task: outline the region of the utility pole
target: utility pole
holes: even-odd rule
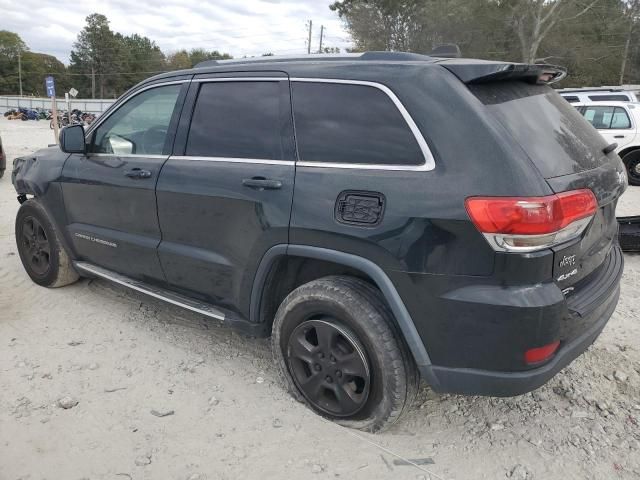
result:
[[[309,28],[308,47],[308,54],[312,53],[311,52],[311,48],[312,30],[312,20],[309,20]]]
[[[23,94],[22,84],[22,80],[21,63],[21,52],[19,46],[18,48],[18,66],[19,86],[19,94],[21,98]]]
[[[95,99],[95,71],[94,66],[92,61],[91,74],[91,85],[92,95],[92,99]]]
[[[322,25],[321,25],[320,38],[319,45],[319,49],[318,53],[322,53],[323,34],[324,30],[324,26]]]

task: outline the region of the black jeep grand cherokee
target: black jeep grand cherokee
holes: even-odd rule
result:
[[[487,395],[517,395],[539,387],[593,343],[616,307],[623,259],[616,241],[615,203],[626,187],[623,165],[617,155],[575,109],[546,85],[565,74],[554,67],[427,57],[413,54],[371,52],[358,55],[206,62],[194,69],[155,76],[130,90],[86,132],[79,125],[64,128],[60,146],[15,160],[12,179],[22,204],[16,219],[16,238],[23,265],[34,281],[49,288],[68,284],[83,276],[101,277],[214,318],[257,337],[271,335],[275,358],[289,391],[319,413],[347,426],[373,431],[393,423],[411,403],[421,375],[435,391]]]

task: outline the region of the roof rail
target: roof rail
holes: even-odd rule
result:
[[[351,60],[374,61],[427,61],[432,58],[422,54],[403,52],[381,51],[369,51],[362,53],[325,54],[289,55],[267,56],[225,60],[208,60],[198,63],[194,68],[208,67],[222,65],[253,63],[287,62],[304,61],[328,61]]]

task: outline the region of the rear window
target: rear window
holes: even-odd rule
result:
[[[487,108],[492,115],[522,147],[545,178],[550,178],[584,171],[595,168],[603,164],[605,142],[602,138],[575,108],[548,86],[527,84],[523,82],[496,82],[486,84],[470,85],[470,89]]]

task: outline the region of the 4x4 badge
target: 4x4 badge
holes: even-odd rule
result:
[[[558,282],[561,282],[577,274],[578,273],[578,269],[573,269],[572,271],[565,274],[559,276],[557,279]]]

